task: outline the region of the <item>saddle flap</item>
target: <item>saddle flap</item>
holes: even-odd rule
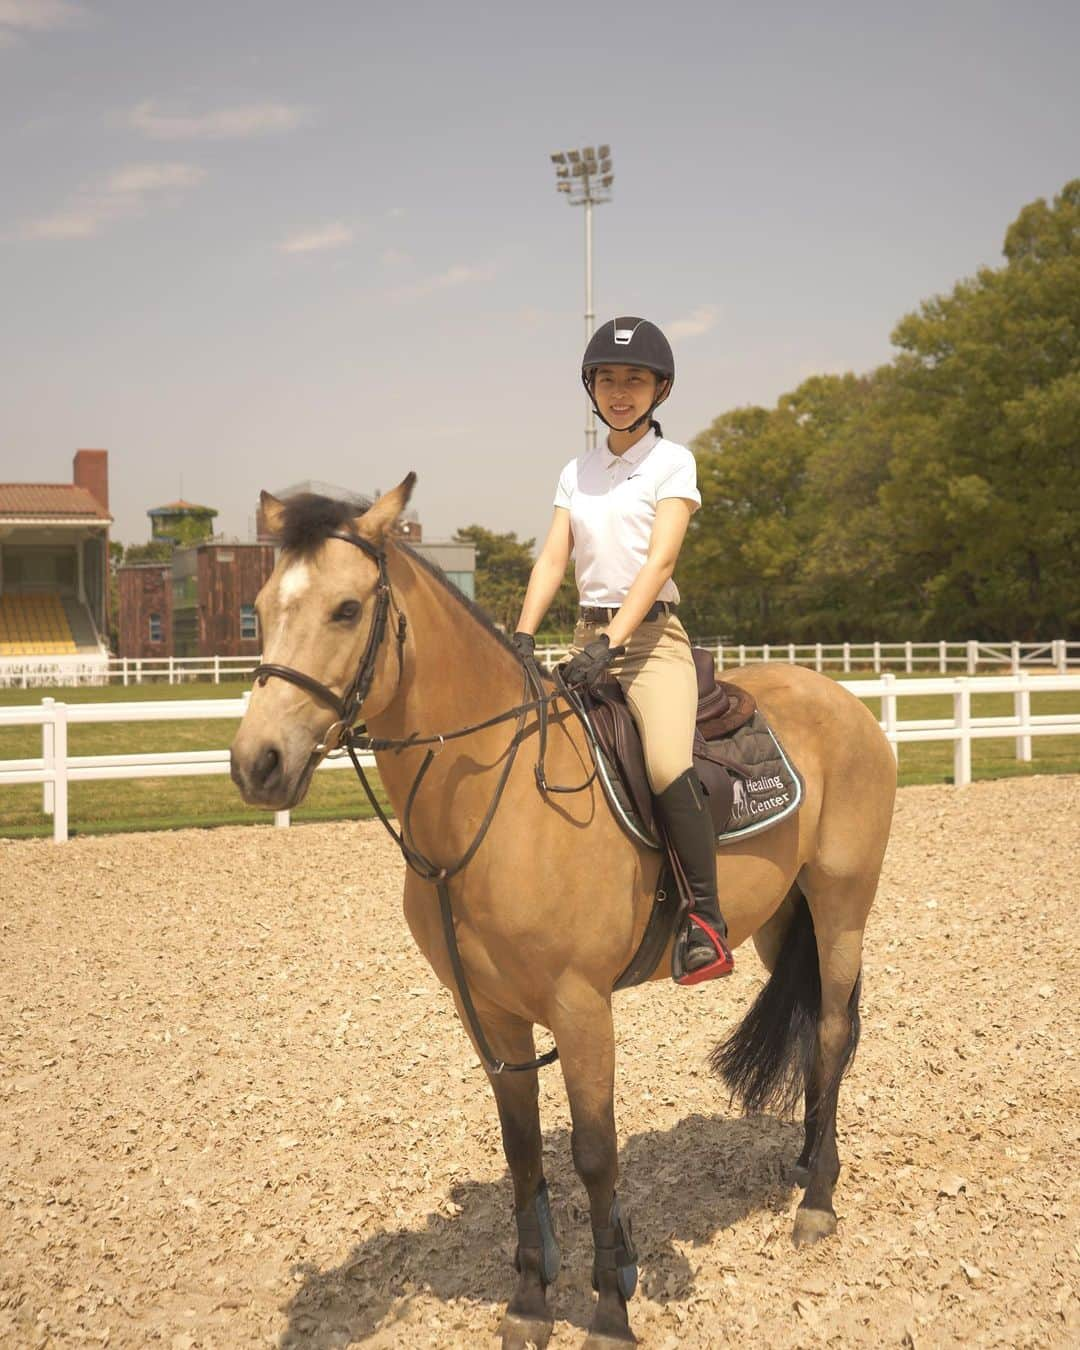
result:
[[[630,802],[649,833],[655,833],[652,799],[640,737],[621,688],[615,680],[605,680],[596,688],[587,692],[584,699],[598,742],[609,761],[616,769],[630,798]]]

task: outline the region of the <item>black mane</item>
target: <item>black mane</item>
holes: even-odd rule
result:
[[[284,513],[280,534],[280,541],[283,548],[302,555],[312,553],[332,534],[340,530],[355,535],[354,518],[365,511],[368,504],[336,500],[313,493],[300,493],[283,500]]]
[[[280,543],[283,548],[301,555],[312,553],[329,537],[339,530],[356,535],[354,520],[367,509],[364,503],[350,503],[311,493],[300,493],[283,500],[284,514],[280,534]],[[520,662],[520,657],[506,633],[495,626],[488,613],[462,592],[438,565],[423,557],[414,548],[396,538],[393,544],[434,578],[480,625]]]

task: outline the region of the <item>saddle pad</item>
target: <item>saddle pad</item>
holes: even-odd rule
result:
[[[802,800],[802,782],[773,733],[762,711],[757,707],[750,720],[719,740],[705,741],[699,732],[694,742],[694,764],[703,785],[716,826],[719,846],[760,833],[796,811]],[[651,810],[646,814],[598,740],[591,722],[592,709],[577,705],[587,731],[599,779],[608,803],[621,827],[637,843],[653,849],[661,848]]]
[[[694,747],[695,764],[707,792],[716,773],[729,775],[733,798],[727,824],[716,836],[720,846],[760,833],[796,811],[802,801],[803,787],[800,775],[790,762],[759,707],[749,721],[726,737],[713,741],[697,740]]]

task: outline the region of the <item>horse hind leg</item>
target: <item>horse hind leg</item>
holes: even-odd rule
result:
[[[808,882],[820,977],[820,1004],[813,1060],[808,1072],[805,1099],[804,1146],[795,1168],[794,1179],[805,1186],[805,1193],[797,1213],[793,1235],[795,1246],[810,1245],[836,1231],[833,1192],[841,1170],[836,1135],[836,1120],[840,1083],[855,1054],[860,1034],[859,1008],[863,927],[876,885],[876,878],[868,885],[854,879],[845,884],[832,877],[820,893]]]
[[[858,985],[863,927],[867,906],[855,905],[856,896],[839,895],[833,880],[826,904],[808,902],[801,889],[794,886],[785,901],[786,924],[778,922],[763,930],[756,945],[772,975],[733,1034],[714,1049],[710,1062],[749,1113],[772,1108],[789,1115],[803,1097],[805,1104],[805,1142],[794,1177],[808,1187],[796,1219],[794,1238],[797,1245],[813,1242],[836,1230],[831,1198],[839,1173],[835,1121],[839,1082],[854,1053],[858,1030]]]

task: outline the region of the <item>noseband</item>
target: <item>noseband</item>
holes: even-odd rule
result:
[[[386,633],[390,607],[394,603],[385,552],[360,536],[341,531],[333,531],[327,537],[339,539],[360,549],[378,565],[375,608],[367,641],[355,675],[343,694],[339,696],[329,687],[306,673],[290,667],[271,663],[257,665],[252,678],[263,687],[270,677],[277,677],[305,690],[334,711],[339,719],[328,729],[320,749],[332,749],[339,745],[355,724],[374,679],[377,654]],[[396,637],[399,669],[400,674],[407,624],[405,615],[398,610]]]

